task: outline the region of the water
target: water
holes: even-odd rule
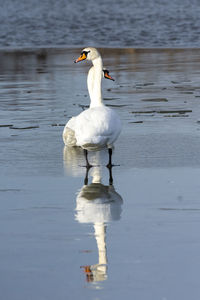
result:
[[[166,0],[137,0],[133,1],[127,0],[120,1],[116,0],[107,1],[103,0],[98,0],[94,1],[90,0],[85,1],[77,0],[72,1],[62,0],[55,1],[47,0],[42,1],[36,0],[26,1],[9,0],[5,1],[1,1],[0,20],[1,25],[0,42],[0,47],[47,47],[63,46],[67,47],[76,46],[83,47],[88,45],[102,47],[191,47],[200,47],[199,33],[200,23],[199,17],[200,13],[200,6],[198,0],[176,0],[172,1]]]
[[[110,173],[105,166],[108,159],[107,152],[89,153],[89,161],[97,166],[91,169],[88,178],[88,185],[84,186],[86,171],[84,167],[85,161],[81,150],[65,148],[62,141],[62,132],[64,125],[70,117],[80,112],[89,102],[86,81],[89,64],[85,62],[74,64],[74,59],[79,55],[80,49],[68,49],[8,50],[0,52],[0,135],[1,139],[0,206],[0,255],[1,259],[0,274],[0,284],[1,298],[6,300],[15,299],[25,300],[30,299],[121,299],[125,297],[129,299],[198,299],[200,295],[199,281],[200,257],[199,227],[200,161],[199,153],[200,141],[200,106],[199,63],[200,55],[198,50],[164,50],[100,49],[104,62],[115,82],[103,80],[104,101],[118,113],[123,123],[123,131],[116,144],[113,156],[113,162],[120,165],[113,168],[113,187],[109,183]]]

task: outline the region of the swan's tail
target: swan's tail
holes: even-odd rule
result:
[[[65,127],[63,131],[63,140],[65,145],[68,146],[72,146],[70,147],[76,146],[77,142],[75,135],[75,134],[74,130],[70,129],[70,128],[65,126]]]

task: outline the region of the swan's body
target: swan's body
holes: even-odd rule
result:
[[[106,147],[111,148],[113,144],[119,135],[121,130],[121,123],[119,118],[115,112],[109,108],[104,105],[102,101],[101,89],[101,85],[103,66],[101,57],[98,51],[94,48],[85,48],[82,52],[82,56],[75,62],[85,59],[92,60],[93,65],[89,71],[87,81],[89,94],[91,100],[89,109],[82,112],[77,116],[71,118],[66,125],[63,132],[63,138],[65,145],[70,146],[79,146],[87,150],[99,150]],[[85,58],[81,58],[85,52]]]
[[[71,118],[67,124],[64,130],[63,137],[66,144],[70,146],[80,146],[85,149],[90,150],[96,150],[101,149],[105,147],[111,147],[118,136],[120,131],[120,123],[119,123],[115,113],[110,109],[102,105],[103,106],[92,107],[86,110],[81,113],[76,117]]]

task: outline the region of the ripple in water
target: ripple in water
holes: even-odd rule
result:
[[[57,46],[76,46],[91,45],[105,47],[199,47],[200,7],[197,0],[176,0],[172,1],[160,0],[137,0],[133,1],[125,0],[95,1],[89,0],[85,2],[81,0],[68,1],[60,0],[55,1],[47,0],[42,1],[36,0],[24,1],[8,0],[1,5],[0,16],[1,27],[0,40],[0,47],[23,47],[48,46],[52,47]]]

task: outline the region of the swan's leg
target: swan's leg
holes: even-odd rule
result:
[[[89,170],[92,166],[92,164],[91,166],[88,160],[88,152],[85,148],[84,150],[84,153],[86,161],[86,168]]]
[[[88,176],[90,168],[86,167],[86,172],[84,180],[84,185],[88,185]]]
[[[112,165],[108,167],[109,171],[109,185],[113,185],[113,181],[112,172]]]
[[[107,168],[112,168],[113,164],[112,166],[112,148],[108,148],[109,160],[108,165],[107,163]]]

